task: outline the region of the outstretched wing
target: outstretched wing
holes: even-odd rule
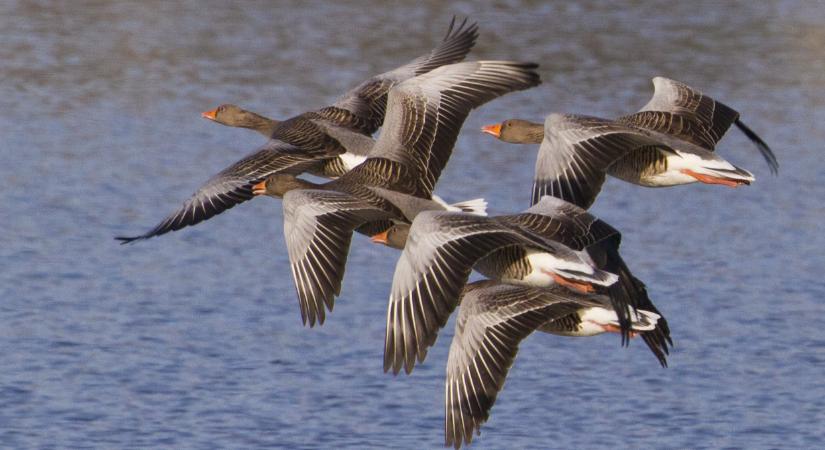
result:
[[[115,237],[124,244],[157,236],[200,223],[254,197],[250,188],[270,175],[277,173],[299,173],[316,163],[314,159],[296,147],[274,138],[258,150],[228,167],[211,178],[175,211],[149,231],[141,235],[129,237]]]
[[[536,64],[501,61],[476,61],[443,66],[399,84],[389,91],[387,114],[382,132],[374,147],[370,157],[387,159],[407,166],[418,175],[416,192],[406,193],[429,198],[435,184],[450,156],[461,126],[471,110],[493,99],[510,92],[529,88],[540,84],[540,76],[535,72]]]
[[[778,163],[774,154],[763,140],[739,120],[739,113],[728,106],[683,83],[663,77],[656,77],[652,80],[654,85],[654,94],[650,101],[637,113],[621,117],[616,121],[662,133],[697,145],[711,152],[733,123],[755,144],[765,159],[773,173],[778,172]]]
[[[580,308],[603,305],[597,297],[575,294],[563,288],[538,288],[510,285],[489,281],[482,281],[468,285],[464,290],[447,363],[445,386],[445,445],[458,448],[464,443],[470,444],[474,433],[488,419],[490,411],[513,363],[520,342],[540,326],[576,312]]]
[[[608,120],[588,116],[566,115],[553,113],[546,118],[544,139],[540,147],[536,162],[531,204],[535,204],[545,195],[554,196],[586,209],[594,202],[603,185],[608,167],[632,150],[643,147],[665,147],[662,143],[647,135],[644,131]]]
[[[563,244],[568,247],[580,251],[595,243],[615,236],[620,238],[620,232],[613,227],[580,207],[559,198],[551,196],[543,196],[540,200],[523,213],[498,217],[500,220],[527,229],[543,237]]]
[[[349,248],[354,230],[367,222],[390,218],[388,213],[352,195],[333,191],[300,189],[287,192],[283,197],[284,219],[284,230],[293,276],[299,299],[303,323],[314,327],[316,320],[322,325],[325,319],[324,304],[332,312],[335,296],[339,295]]]
[[[410,78],[423,74],[443,65],[459,62],[465,57],[474,45],[478,35],[478,25],[474,23],[467,25],[466,19],[457,26],[453,17],[446,35],[440,44],[429,52],[404,65],[392,70],[372,77],[346,93],[334,103],[333,109],[337,108],[348,112],[352,116],[347,117],[341,116],[342,126],[354,126],[367,135],[371,135],[379,128],[384,120],[388,91],[397,84]]]

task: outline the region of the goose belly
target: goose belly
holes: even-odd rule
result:
[[[680,172],[679,168],[684,168],[685,164],[680,154],[662,151],[655,147],[649,146],[633,150],[624,157],[618,160],[608,168],[608,173],[612,176],[631,183],[647,187],[661,187],[692,183],[696,181],[696,179]]]
[[[556,282],[551,274],[554,266],[559,260],[548,253],[531,250],[527,252],[526,258],[527,262],[531,269],[519,282],[522,284],[538,287],[547,287],[555,285]],[[516,282],[515,280],[510,282]]]
[[[691,169],[695,170],[703,165],[704,160],[697,155],[678,152],[674,154],[667,155],[666,159],[665,170],[650,174],[642,178],[644,185],[651,187],[663,187],[694,183],[697,179],[682,172],[683,169]]]
[[[651,174],[642,178],[642,184],[651,187],[663,187],[694,183],[698,181],[695,177],[684,172],[689,171],[714,176],[718,176],[716,169],[724,171],[735,171],[738,169],[728,162],[707,151],[706,157],[693,153],[689,153],[676,151],[676,153],[667,155],[666,160],[666,170]]]

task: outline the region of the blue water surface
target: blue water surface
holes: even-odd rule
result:
[[[540,63],[544,85],[494,101],[470,115],[436,191],[450,202],[485,196],[493,213],[516,212],[527,207],[536,147],[506,145],[478,132],[480,126],[516,116],[537,121],[552,111],[612,117],[639,109],[652,95],[651,77],[661,75],[681,80],[732,106],[773,148],[782,166],[774,178],[755,148],[735,129],[719,144],[718,153],[757,175],[754,185],[737,189],[699,185],[649,190],[609,179],[592,211],[623,231],[623,255],[671,325],[675,348],[663,370],[640,341],[624,350],[615,335],[576,339],[537,334],[525,340],[503,391],[472,448],[812,448],[825,442],[824,238],[820,228],[825,216],[825,8],[816,2],[550,2],[530,1],[390,3],[382,2],[34,2],[13,0],[0,3],[0,224],[0,448],[439,448],[443,442],[443,379],[453,321],[412,376],[383,374],[382,360],[386,305],[397,253],[355,236],[341,297],[323,327],[302,327],[285,249],[280,202],[267,198],[251,201],[196,227],[128,246],[119,246],[112,236],[144,232],[173,210],[207,178],[263,143],[260,135],[201,120],[199,112],[230,102],[280,119],[328,104],[359,81],[423,54],[442,38],[452,14],[469,15],[480,24],[480,38],[469,58],[530,60]]]

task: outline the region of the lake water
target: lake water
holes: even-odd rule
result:
[[[0,448],[439,448],[443,442],[443,379],[452,321],[416,372],[395,377],[382,373],[385,310],[397,253],[355,237],[341,298],[324,326],[307,329],[301,323],[283,238],[280,202],[258,198],[193,228],[129,246],[118,245],[113,235],[142,233],[178,206],[202,181],[262,143],[259,135],[202,120],[198,113],[230,101],[273,117],[286,117],[327,104],[358,81],[425,53],[441,38],[452,14],[469,15],[480,24],[480,37],[470,59],[527,59],[541,64],[543,86],[494,101],[470,115],[437,190],[448,201],[487,197],[493,214],[519,211],[527,206],[536,148],[503,144],[477,131],[483,125],[515,116],[538,121],[552,111],[612,117],[639,109],[652,93],[651,77],[662,75],[686,82],[741,111],[743,120],[772,146],[782,166],[774,178],[753,146],[735,129],[718,146],[721,155],[754,172],[758,181],[741,189],[695,185],[655,191],[609,180],[592,211],[624,232],[623,255],[670,323],[676,347],[662,370],[640,340],[623,349],[615,335],[580,340],[540,334],[527,338],[475,448],[798,448],[820,446],[825,440],[825,286],[825,241],[820,227],[825,217],[825,8],[818,2],[575,2],[508,1],[407,4],[299,2],[36,2],[11,0],[0,3],[0,224]]]

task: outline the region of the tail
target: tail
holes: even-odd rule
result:
[[[487,216],[487,211],[486,211],[488,203],[483,198],[479,198],[455,203],[451,204],[447,204],[443,199],[438,196],[433,194],[431,198],[434,201],[444,206],[447,211],[464,212],[481,216]]]
[[[658,314],[644,310],[636,310],[631,313],[631,327],[633,331],[641,332],[654,330],[658,321],[662,317]]]
[[[567,279],[581,281],[599,286],[608,287],[614,285],[620,278],[616,275],[606,271],[594,268],[592,269],[592,273],[576,270],[573,268],[556,268],[552,270],[559,275]]]
[[[616,249],[618,242],[613,245],[606,241],[603,269],[619,275],[620,281],[611,287],[609,291],[610,297],[618,316],[622,333],[622,344],[626,346],[629,342],[629,332],[632,327],[631,322],[631,309],[653,313],[658,316],[655,328],[641,333],[642,338],[663,367],[667,367],[667,356],[672,345],[668,323],[649,298],[644,283],[634,277]]]
[[[738,119],[734,123],[756,146],[766,161],[773,175],[777,175],[779,164],[774,154],[768,145],[754,132]]]
[[[683,171],[703,183],[724,185],[734,187],[744,184],[749,186],[755,179],[754,175],[748,171],[723,160],[717,161],[710,161],[705,165],[698,167],[693,170]]]
[[[608,325],[619,328],[619,319],[616,311],[611,308],[598,307],[594,307],[586,310],[580,317],[582,321],[591,321],[604,326]],[[654,330],[660,317],[658,314],[643,310],[633,309],[630,314],[630,325],[631,331],[642,333]]]
[[[640,309],[654,313],[660,316],[653,330],[641,333],[642,338],[651,351],[660,363],[662,367],[667,367],[667,357],[669,354],[669,347],[673,346],[668,323],[648,297],[645,285],[642,282],[631,275],[631,281],[638,293],[637,304]]]

